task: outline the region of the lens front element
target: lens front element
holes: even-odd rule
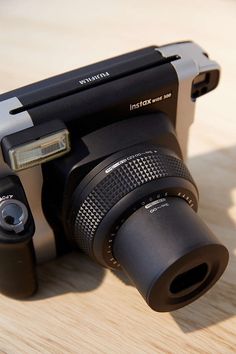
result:
[[[218,241],[208,228],[183,199],[168,196],[153,213],[151,209],[141,208],[128,218],[119,230],[115,239],[113,253],[115,257],[152,309],[159,311],[172,311],[184,306],[196,299],[208,290],[221,276],[228,262],[228,251]]]

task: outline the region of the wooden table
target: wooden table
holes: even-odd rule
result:
[[[39,267],[40,290],[35,297],[27,301],[15,301],[0,295],[0,352],[5,353],[212,353],[236,353],[236,162],[236,121],[235,117],[236,53],[235,39],[236,31],[236,1],[209,0],[192,2],[185,0],[166,2],[157,0],[83,1],[26,1],[8,0],[0,3],[0,91],[6,91],[46,77],[118,54],[152,44],[159,44],[186,39],[193,39],[204,47],[222,66],[222,79],[218,89],[199,100],[194,123],[191,130],[189,150],[189,165],[200,189],[200,214],[214,232],[230,250],[230,263],[222,279],[202,298],[190,305],[173,313],[155,313],[148,308],[136,290],[126,279],[100,267],[81,254],[70,254]]]

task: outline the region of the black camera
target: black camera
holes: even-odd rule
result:
[[[123,269],[135,285],[150,307],[158,311],[171,311],[190,303],[207,291],[219,278],[225,270],[228,260],[228,251],[216,238],[197,215],[198,199],[197,187],[185,164],[188,131],[193,119],[196,99],[215,88],[219,80],[219,66],[194,42],[179,42],[158,47],[152,46],[91,65],[0,95],[0,135],[1,141],[0,170],[0,289],[2,293],[17,298],[22,298],[32,295],[37,287],[35,268],[36,263],[44,262],[75,248],[79,248],[100,264],[114,270]]]

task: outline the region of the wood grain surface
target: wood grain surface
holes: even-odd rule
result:
[[[136,290],[125,277],[104,269],[92,262],[84,255],[77,253],[70,254],[37,268],[40,288],[36,296],[27,301],[15,301],[0,295],[0,352],[5,353],[185,353],[236,353],[236,141],[236,67],[235,63],[236,53],[235,39],[236,31],[236,2],[232,0],[179,1],[139,0],[62,1],[2,0],[0,4],[0,92],[6,91],[52,75],[135,49],[154,44],[163,44],[174,41],[191,39],[202,45],[222,66],[222,75],[219,89],[198,100],[195,120],[191,129],[189,149],[189,166],[200,190],[200,214],[214,232],[230,250],[230,263],[223,277],[207,294],[192,304],[173,313],[156,313],[149,309]]]

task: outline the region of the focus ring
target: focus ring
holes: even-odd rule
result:
[[[93,239],[101,221],[113,206],[121,200],[122,198],[133,190],[149,182],[166,177],[179,177],[187,180],[194,184],[194,182],[187,168],[181,160],[173,156],[161,154],[157,152],[153,152],[149,154],[129,160],[117,167],[104,177],[92,190],[82,202],[77,210],[74,208],[74,220],[71,221],[74,226],[73,239],[84,252],[92,256],[92,249]]]

